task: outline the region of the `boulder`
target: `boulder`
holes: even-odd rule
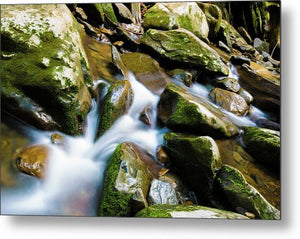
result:
[[[164,145],[173,165],[177,169],[177,173],[196,194],[199,200],[206,203],[209,199],[212,187],[212,183],[215,176],[216,169],[220,168],[220,162],[221,164],[218,148],[215,142],[211,137],[205,136],[187,136],[179,134],[173,133],[166,133],[164,136]]]
[[[192,33],[184,29],[172,30],[166,31],[150,29],[141,37],[141,43],[147,46],[162,56],[170,60],[180,63],[184,63],[190,65],[199,67],[204,68],[209,71],[215,73],[222,75],[228,75],[229,71],[225,64],[222,61],[218,53],[197,37]]]
[[[158,95],[160,95],[164,89],[167,83],[172,81],[166,73],[160,66],[158,62],[150,56],[146,54],[135,52],[137,53],[124,53],[121,57],[124,64],[129,70],[133,72],[137,80],[147,87],[149,90]]]
[[[117,119],[128,111],[132,103],[133,93],[129,81],[123,80],[117,80],[111,84],[101,104],[100,109],[100,119],[98,128],[97,137],[98,137],[104,134],[106,130],[108,130]]]
[[[216,80],[212,82],[214,85],[220,88],[237,93],[241,88],[239,84],[237,79],[231,77],[227,77],[227,78],[220,80]]]
[[[152,110],[152,105],[150,104],[148,105],[146,105],[142,111],[140,113],[139,120],[140,120],[146,125],[150,127],[153,123],[152,114],[153,108]]]
[[[263,128],[255,127],[244,127],[244,133],[242,137],[245,147],[246,151],[250,154],[257,160],[268,167],[269,167],[278,171],[280,170],[280,132],[278,131]]]
[[[201,39],[207,41],[208,34],[209,30],[205,15],[196,3],[192,2],[183,2],[179,3],[157,3],[147,11],[144,17],[144,21],[143,26],[147,28],[156,28],[164,30],[170,30],[180,28],[186,29],[194,34]]]
[[[50,151],[49,147],[45,145],[36,145],[38,146],[33,146],[23,149],[18,155],[16,161],[17,168],[22,172],[27,174],[41,178],[45,177],[45,172],[49,155]]]
[[[203,99],[188,94],[185,89],[172,83],[169,83],[164,91],[158,104],[158,119],[167,126],[178,131],[186,131],[203,135],[208,135],[214,137],[230,137],[238,133],[237,127],[227,119],[227,117],[217,108]]]
[[[248,104],[252,102],[253,102],[253,97],[249,92],[242,88],[238,91],[238,93],[246,102]]]
[[[252,44],[253,42],[253,41],[250,35],[246,30],[245,28],[240,26],[240,27],[237,28],[238,31],[241,35],[247,42],[248,44]]]
[[[148,169],[147,165],[142,159],[146,153],[142,150],[135,150],[140,148],[132,143],[125,142],[117,146],[106,168],[106,172],[103,191],[100,201],[99,216],[131,216],[141,209],[148,205],[146,198],[148,193],[153,176]]]
[[[220,88],[214,88],[210,93],[209,95],[213,102],[220,106],[226,110],[239,116],[244,116],[248,108],[248,106],[244,98],[237,94]]]
[[[269,43],[266,42],[261,40],[262,39],[256,38],[255,37],[253,44],[254,48],[259,52],[262,53],[263,51],[265,52],[269,52]]]
[[[65,4],[53,4],[51,5],[4,5],[2,8],[1,20],[2,54],[1,60],[2,72],[2,84],[1,91],[3,109],[42,129],[62,129],[65,133],[74,134],[81,132],[81,125],[91,105],[91,97],[87,88],[91,83],[88,71],[88,66],[83,48],[79,31],[78,25],[72,14]]]
[[[280,219],[280,211],[274,207],[253,187],[247,183],[244,177],[241,172],[234,168],[226,165],[224,165],[220,170],[217,175],[217,180],[218,185],[224,194],[232,208],[242,208],[249,212],[254,214],[256,218],[265,219]]]
[[[248,218],[240,214],[218,209],[195,205],[153,205],[142,210],[136,214],[136,217],[167,218],[212,218],[217,219],[215,218],[224,219],[248,219]]]
[[[178,205],[179,203],[177,198],[175,189],[172,186],[169,182],[161,181],[163,180],[154,179],[151,183],[151,184],[148,195],[148,200],[150,205],[161,204]]]
[[[175,69],[167,73],[174,79],[178,81],[183,83],[188,87],[190,87],[192,83],[193,78],[193,74],[190,72],[186,70],[180,69]]]

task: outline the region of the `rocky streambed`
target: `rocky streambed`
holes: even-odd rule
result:
[[[173,3],[127,3],[28,5],[1,5],[1,118],[1,214],[96,216],[255,219],[280,219],[280,39],[278,33],[280,24],[274,20],[280,10],[279,2],[245,2],[241,7],[244,21],[238,21],[239,15],[227,9],[237,9],[234,2],[210,3],[193,2]],[[251,15],[245,13],[252,8]]]

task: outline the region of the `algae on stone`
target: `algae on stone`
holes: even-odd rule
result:
[[[280,219],[280,211],[274,207],[253,187],[247,183],[244,177],[241,172],[234,168],[227,165],[224,165],[220,170],[217,175],[217,182],[222,191],[226,197],[230,205],[234,208],[242,208],[246,210],[251,213],[254,213],[257,218],[266,219]]]
[[[228,119],[218,108],[200,98],[188,94],[185,89],[172,83],[168,83],[164,91],[158,104],[158,119],[171,128],[180,131],[186,131],[199,134],[200,135],[206,135],[216,137],[230,137],[238,133],[237,127],[231,122]]]
[[[209,71],[222,75],[228,75],[229,71],[226,65],[222,61],[220,57],[216,51],[211,48],[204,42],[197,37],[192,33],[185,29],[181,29],[165,31],[153,29],[149,29],[141,38],[141,43],[151,48],[159,54],[164,57],[176,62],[189,64],[195,66],[204,68]]]
[[[228,211],[212,208],[196,205],[161,205],[157,204],[146,208],[142,210],[135,215],[137,217],[141,217],[164,218],[213,218],[218,219],[216,218],[223,219],[248,219],[248,218],[240,214]]]

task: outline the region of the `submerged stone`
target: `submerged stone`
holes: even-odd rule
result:
[[[66,5],[62,4],[54,5],[3,5],[1,11],[1,42],[2,54],[12,56],[9,58],[2,58],[1,62],[2,68],[2,107],[14,115],[23,119],[29,118],[29,122],[40,128],[47,129],[55,129],[59,128],[65,132],[72,134],[79,133],[81,129],[81,124],[90,108],[91,102],[91,98],[87,86],[91,83],[88,73],[88,66],[82,45],[77,23]]]
[[[248,218],[240,214],[223,210],[201,206],[195,205],[153,205],[142,210],[136,214],[136,217],[141,217],[164,218],[204,218],[235,219],[248,219]]]
[[[220,170],[217,175],[217,182],[222,191],[226,197],[230,205],[234,208],[238,208],[238,207],[246,209],[249,212],[255,214],[256,218],[267,219],[280,219],[280,211],[274,207],[253,187],[247,183],[244,177],[241,172],[234,168],[226,165],[224,165]]]
[[[172,83],[169,83],[164,91],[158,104],[158,118],[169,127],[181,131],[186,131],[203,135],[207,135],[215,137],[220,137],[225,136],[229,137],[238,133],[237,127],[227,119],[227,117],[217,108],[201,98],[196,97],[192,95],[189,95],[185,89]]]
[[[257,160],[268,167],[269,167],[278,171],[280,170],[280,132],[278,131],[263,128],[253,127],[244,127],[244,133],[242,137],[244,143],[246,147],[246,151],[248,152]]]
[[[244,98],[237,94],[223,89],[218,88],[214,88],[210,93],[209,96],[211,97],[212,101],[226,110],[236,115],[241,116],[245,115],[246,112],[248,108],[248,106]]]
[[[184,29],[172,30],[166,31],[151,29],[149,29],[143,36],[141,39],[141,43],[151,48],[162,56],[176,62],[189,64],[195,66],[204,68],[209,71],[223,75],[228,75],[229,71],[225,64],[221,60],[217,52],[211,48],[204,42],[197,37],[192,33]]]
[[[220,157],[218,147],[215,142],[211,137],[205,136],[187,136],[179,134],[173,133],[166,133],[164,136],[164,145],[173,165],[178,171],[179,175],[196,194],[201,201],[207,202],[209,195],[211,193],[213,178],[214,180],[216,169],[220,168]]]

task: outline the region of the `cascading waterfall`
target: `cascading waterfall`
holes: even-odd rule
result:
[[[151,92],[143,85],[135,79],[134,75],[131,72],[128,76],[134,95],[133,103],[128,113],[120,117],[107,132],[94,142],[97,129],[99,112],[97,103],[93,101],[91,109],[87,117],[84,135],[75,137],[65,135],[65,146],[53,145],[50,140],[50,132],[39,131],[31,128],[27,128],[27,133],[33,140],[33,144],[45,144],[52,149],[48,160],[48,164],[45,179],[41,180],[24,174],[19,174],[19,186],[15,188],[9,188],[1,189],[2,194],[1,201],[1,210],[3,214],[64,215],[93,216],[97,214],[96,210],[104,177],[105,168],[107,161],[118,144],[125,141],[130,141],[140,145],[154,155],[158,146],[163,143],[163,134],[168,130],[165,128],[158,128],[156,124],[156,107],[160,98]],[[194,83],[191,87],[185,87],[190,93],[202,98],[209,102],[209,88],[198,83]],[[140,111],[148,105],[152,105],[152,118],[154,122],[150,128],[139,120]],[[248,117],[242,117],[236,116],[222,109],[222,111],[238,126],[255,125]],[[255,108],[255,111],[263,116],[262,112]]]

